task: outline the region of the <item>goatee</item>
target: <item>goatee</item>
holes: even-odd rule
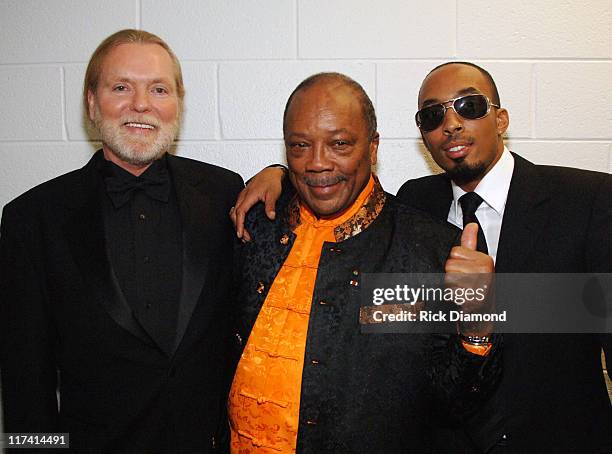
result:
[[[481,162],[470,165],[463,163],[464,158],[459,158],[461,159],[455,160],[456,164],[453,168],[447,170],[447,174],[459,187],[479,179],[483,176],[486,170],[486,165]]]

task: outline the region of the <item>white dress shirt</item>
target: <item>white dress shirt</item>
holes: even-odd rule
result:
[[[514,167],[514,159],[505,145],[501,157],[491,170],[487,173],[474,190],[484,201],[478,208],[475,213],[482,227],[487,244],[489,255],[496,261],[499,239],[506,202]],[[467,192],[451,181],[453,195],[453,199],[448,216],[448,222],[462,229],[463,225],[463,215],[459,198]]]

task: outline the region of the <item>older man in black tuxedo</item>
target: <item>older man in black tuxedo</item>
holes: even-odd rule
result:
[[[228,170],[167,154],[178,132],[184,91],[179,61],[165,42],[153,34],[137,30],[121,30],[102,42],[91,58],[85,78],[84,103],[90,118],[102,138],[103,146],[84,167],[43,184],[22,195],[4,207],[0,245],[0,352],[5,432],[69,432],[71,448],[76,452],[127,453],[211,452],[223,446],[225,392],[229,383],[226,311],[234,234],[226,214],[242,185],[242,178]]]

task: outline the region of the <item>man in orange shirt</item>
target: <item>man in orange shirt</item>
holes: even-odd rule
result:
[[[321,73],[304,80],[289,97],[284,114],[284,135],[290,179],[297,193],[278,202],[275,221],[268,220],[261,204],[250,212],[245,224],[253,240],[238,250],[237,273],[239,277],[236,337],[242,350],[228,400],[231,429],[231,449],[233,453],[296,452],[427,452],[431,446],[431,427],[440,420],[468,414],[480,398],[490,394],[499,376],[499,345],[486,329],[479,333],[478,345],[463,337],[404,334],[362,334],[360,326],[360,284],[363,273],[443,273],[445,268],[458,272],[493,272],[492,259],[476,250],[477,225],[465,229],[459,246],[454,246],[458,233],[451,227],[398,203],[392,195],[385,193],[370,168],[376,161],[379,138],[373,105],[360,84],[338,73]]]

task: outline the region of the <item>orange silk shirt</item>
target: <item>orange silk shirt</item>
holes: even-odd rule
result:
[[[352,206],[337,218],[329,220],[319,219],[304,205],[300,203],[300,223],[294,231],[296,238],[289,254],[274,280],[254,325],[236,371],[228,401],[228,407],[231,429],[231,454],[264,453],[295,453],[297,441],[302,375],[310,311],[321,251],[324,242],[335,242],[334,228],[344,223],[354,216],[367,201],[374,187],[374,180],[372,176]]]

